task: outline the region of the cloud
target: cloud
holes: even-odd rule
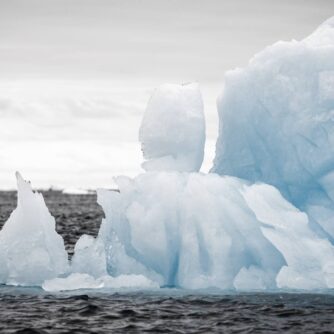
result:
[[[0,188],[14,187],[14,178],[10,178],[16,169],[27,174],[26,178],[32,178],[36,186],[56,185],[66,187],[72,186],[81,187],[102,187],[104,182],[111,182],[112,176],[120,174],[133,175],[141,171],[141,152],[138,140],[138,130],[147,101],[154,88],[150,86],[141,87],[137,84],[127,85],[115,84],[111,82],[78,82],[32,81],[0,82]],[[215,98],[221,88],[206,86],[203,90],[206,101],[210,101],[215,115]],[[209,159],[206,159],[205,170],[209,169],[213,155],[214,141],[209,139],[208,144]],[[208,116],[208,127],[218,125]]]
[[[84,85],[79,81],[76,87],[75,82],[68,82],[56,83],[58,82],[30,81],[26,82],[14,82],[0,84],[0,117],[5,118],[10,118],[25,119],[34,123],[46,126],[56,126],[70,124],[78,118],[83,119],[107,119],[137,116],[141,115],[145,107],[145,103],[148,96],[145,90],[138,91],[127,88],[120,89],[119,86],[115,89],[112,85],[105,87],[106,83],[97,82],[94,88],[89,85]]]

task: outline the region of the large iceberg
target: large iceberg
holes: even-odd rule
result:
[[[223,93],[218,100],[218,107],[220,122],[219,136],[216,147],[216,155],[212,172],[239,177],[254,182],[260,181],[276,186],[289,201],[308,214],[314,230],[333,241],[334,235],[334,81],[334,17],[324,23],[312,34],[302,41],[278,42],[253,57],[246,68],[233,70],[226,73]]]
[[[42,194],[32,191],[31,185],[27,182],[25,182],[18,172],[16,175],[17,179],[18,193],[17,207],[12,213],[0,232],[0,283],[4,283],[14,285],[21,285],[38,286],[42,284],[44,280],[54,278],[68,272],[68,255],[65,249],[63,238],[55,231],[55,219],[52,217],[45,204]]]
[[[38,285],[49,291],[95,288],[139,288],[176,287],[188,289],[208,289],[212,288],[244,290],[303,289],[307,290],[334,288],[334,132],[334,18],[319,27],[311,36],[300,42],[279,42],[254,57],[246,69],[237,69],[226,74],[224,93],[219,100],[220,130],[213,173],[203,174],[198,172],[202,163],[205,138],[205,125],[202,99],[197,84],[177,85],[164,85],[153,94],[144,116],[139,135],[145,161],[143,165],[146,172],[133,178],[122,176],[116,177],[117,191],[98,189],[98,202],[106,212],[97,237],[83,235],[77,242],[74,255],[69,265],[62,238],[56,233],[54,220],[48,211],[41,195],[32,191],[30,185],[18,175],[18,205],[0,233],[0,283],[24,285]]]
[[[156,90],[152,96],[147,106],[139,132],[139,137],[145,161],[141,166],[148,171],[171,170],[189,172],[199,171],[203,161],[205,138],[205,123],[202,97],[198,85],[194,83],[182,84],[184,85],[168,84],[163,85]]]

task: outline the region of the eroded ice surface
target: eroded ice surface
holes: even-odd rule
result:
[[[256,184],[245,189],[243,193],[245,200],[259,221],[263,223],[261,229],[265,237],[283,254],[286,264],[281,269],[277,276],[276,281],[279,288],[303,289],[308,290],[323,288],[334,288],[334,247],[327,239],[320,237],[311,229],[307,215],[294,207],[288,202],[283,200],[277,189],[265,184]]]
[[[158,283],[154,282],[142,275],[127,275],[109,276],[107,270],[107,259],[105,251],[105,244],[100,240],[84,234],[77,242],[75,248],[75,254],[69,264],[68,255],[65,249],[63,239],[55,230],[55,221],[46,207],[42,194],[33,191],[29,182],[23,180],[22,176],[17,172],[18,200],[17,206],[0,232],[0,284],[28,286],[40,286],[47,291],[60,291],[82,289],[152,289],[159,287]]]
[[[178,85],[167,84],[163,85],[156,90],[148,103],[142,122],[139,133],[139,137],[144,157],[146,160],[141,166],[148,171],[173,170],[189,172],[198,171],[202,165],[204,153],[205,135],[205,124],[202,97],[197,83]]]
[[[301,209],[307,212],[315,230],[333,241],[334,233],[334,64],[334,17],[324,23],[310,36],[302,41],[278,42],[253,57],[246,68],[226,72],[224,90],[218,102],[220,122],[219,138],[217,142],[213,171],[222,175],[232,175],[252,181],[259,181],[275,185],[288,200]]]
[[[12,213],[0,232],[0,283],[4,283],[14,285],[30,285],[28,286],[40,285],[46,279],[50,279],[68,272],[68,255],[65,249],[62,237],[58,235],[55,229],[55,221],[49,212],[45,204],[42,194],[37,192],[33,192],[30,184],[22,179],[19,173],[17,173],[18,198],[17,207]]]
[[[103,242],[99,239],[95,239],[94,237],[87,235],[82,235],[76,243],[74,250],[74,254],[71,260],[71,271],[74,273],[82,273],[87,274],[95,278],[107,275],[107,268],[105,250]]]
[[[77,242],[74,255],[69,266],[62,238],[55,231],[53,218],[47,210],[42,195],[32,191],[30,185],[18,175],[18,205],[0,233],[0,270],[2,283],[20,285],[37,285],[48,291],[58,291],[82,289],[151,289],[166,286],[194,289],[212,288],[246,290],[264,290],[280,288],[307,289],[319,289],[334,288],[334,248],[328,240],[318,235],[312,230],[308,217],[283,198],[277,189],[269,185],[255,184],[233,177],[222,177],[216,174],[165,172],[147,172],[132,179],[124,176],[115,179],[120,191],[98,190],[98,201],[104,209],[106,217],[103,221],[97,239],[84,234]]]
[[[196,173],[159,172],[142,174],[133,179],[122,177],[116,179],[120,192],[110,191],[98,191],[98,200],[106,214],[98,237],[105,245],[108,271],[118,275],[123,274],[139,274],[147,277],[163,286],[175,286],[191,289],[213,288],[247,290],[274,289],[278,287],[304,289],[327,288],[334,287],[334,249],[329,241],[318,236],[312,231],[306,214],[301,212],[283,198],[274,187],[267,185],[253,185],[233,177],[221,177],[215,174],[207,175]]]

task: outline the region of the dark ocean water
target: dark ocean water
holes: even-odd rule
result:
[[[221,293],[198,293],[166,289],[155,292],[78,291],[69,293],[50,294],[36,288],[20,288],[0,286],[0,333],[7,333],[275,333],[334,333],[334,294],[253,293],[249,294]],[[72,254],[75,241],[84,233],[96,236],[103,213],[97,204],[95,195],[64,195],[59,192],[50,191],[43,194],[51,212],[56,218],[58,231],[64,238],[67,250]],[[0,228],[16,205],[16,194],[12,192],[0,192]]]

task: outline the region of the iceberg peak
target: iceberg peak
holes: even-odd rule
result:
[[[34,193],[32,189],[31,184],[29,181],[25,181],[22,176],[17,170],[15,174],[17,182],[18,198],[18,204],[23,202],[23,198],[27,198],[25,197],[30,196]]]
[[[198,83],[186,83],[181,85],[171,84],[165,84],[156,89],[149,101],[139,131],[139,138],[145,162],[141,166],[147,171],[175,171],[192,172],[199,171],[202,164],[204,155],[205,133],[205,123],[202,98]]]
[[[68,271],[68,255],[65,249],[63,238],[55,231],[55,220],[51,215],[46,206],[42,195],[38,192],[34,193],[29,182],[25,181],[20,174],[16,172],[18,191],[18,202],[17,207],[12,213],[0,232],[0,283],[16,285],[40,285],[46,279],[50,279],[58,276]]]

